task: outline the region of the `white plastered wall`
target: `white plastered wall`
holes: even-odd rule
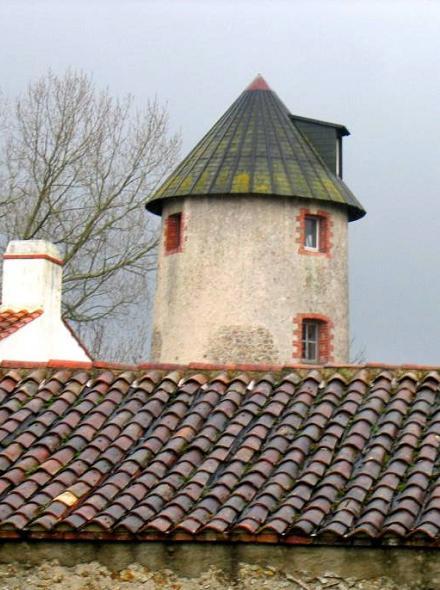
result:
[[[86,352],[63,322],[61,315],[62,277],[62,263],[58,249],[52,244],[43,240],[10,241],[4,256],[2,302],[0,311],[11,310],[17,311],[26,310],[31,312],[40,309],[44,310],[41,315],[0,341],[0,360],[13,360],[43,362],[51,360],[62,360],[86,362],[91,360]]]
[[[55,321],[44,313],[42,315],[28,323],[6,338],[0,341],[0,361],[5,360],[36,362],[47,362],[51,360],[90,362],[90,358],[61,320]]]

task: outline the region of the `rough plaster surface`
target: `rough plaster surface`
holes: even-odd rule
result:
[[[228,589],[244,590],[260,588],[303,590],[399,590],[433,590],[440,587],[440,565],[437,551],[389,548],[385,549],[310,547],[288,547],[242,544],[140,543],[110,543],[14,542],[0,544],[0,589],[37,588],[51,588],[57,590],[131,590],[167,588],[174,590],[189,590],[204,588],[213,590]]]
[[[293,355],[293,318],[300,313],[318,313],[329,317],[333,322],[333,361],[342,363],[348,361],[348,286],[347,263],[347,215],[337,206],[285,199],[248,196],[223,197],[217,196],[170,200],[164,204],[163,219],[179,211],[183,212],[184,236],[183,252],[164,255],[163,235],[160,248],[154,319],[154,329],[161,337],[160,347],[155,341],[153,348],[153,360],[165,362],[260,362],[261,350],[250,342],[248,347],[235,346],[252,329],[263,342],[264,362],[283,363],[300,362]],[[297,217],[304,206],[312,212],[325,211],[332,217],[332,256],[299,254],[297,240],[299,233]]]
[[[157,329],[154,329],[152,333],[151,346],[151,353],[150,355],[152,359],[158,359],[161,357],[162,343],[162,339],[160,331],[156,328]]]

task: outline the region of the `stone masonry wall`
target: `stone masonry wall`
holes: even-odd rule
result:
[[[433,590],[440,588],[440,561],[436,550],[386,548],[298,547],[285,547],[269,545],[194,543],[132,543],[48,542],[7,542],[0,545],[0,588],[4,590],[48,588],[52,590],[192,590],[200,589],[219,590],[245,590],[267,588],[278,590]]]

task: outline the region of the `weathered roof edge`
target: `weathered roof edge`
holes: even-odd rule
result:
[[[99,530],[94,531],[90,530],[77,531],[69,530],[55,530],[45,531],[41,529],[16,530],[12,529],[0,529],[0,541],[57,541],[94,542],[131,543],[135,542],[150,543],[162,542],[185,543],[232,543],[236,544],[249,543],[272,545],[291,546],[338,547],[342,548],[353,547],[380,548],[419,549],[439,549],[440,541],[424,536],[404,538],[396,536],[388,536],[380,539],[363,536],[358,536],[346,538],[334,535],[301,536],[292,534],[284,535],[279,535],[275,533],[234,533],[230,534],[211,531],[193,535],[180,531],[167,534],[158,532],[147,532],[135,534],[127,532],[110,532]]]
[[[189,371],[195,370],[208,372],[219,371],[240,371],[261,373],[291,371],[296,370],[309,372],[313,370],[342,370],[359,371],[363,369],[402,371],[406,372],[411,371],[440,371],[440,365],[410,364],[391,364],[378,362],[358,363],[301,364],[235,363],[221,363],[191,362],[186,364],[159,362],[142,362],[137,364],[121,363],[98,360],[87,362],[74,361],[62,359],[51,359],[46,362],[41,362],[22,360],[0,360],[0,369],[28,369],[49,368],[86,369],[100,369],[140,371],[149,370],[176,371],[174,370]]]

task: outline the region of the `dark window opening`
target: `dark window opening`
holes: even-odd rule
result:
[[[175,252],[180,251],[182,244],[182,215],[180,212],[168,216],[166,220],[165,231],[165,249],[166,253],[171,253]]]

